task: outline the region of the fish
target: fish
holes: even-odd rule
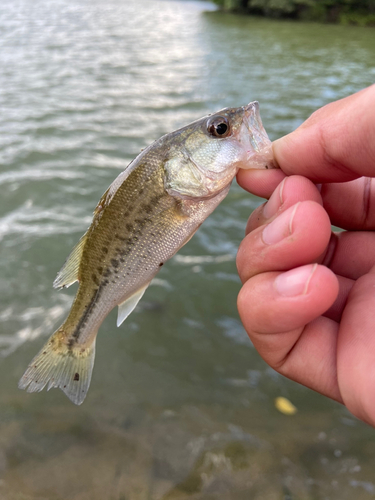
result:
[[[79,287],[67,318],[49,339],[32,361],[19,381],[19,388],[32,393],[59,387],[73,403],[80,405],[84,400],[90,385],[94,362],[96,337],[101,323],[114,307],[118,306],[117,326],[120,326],[137,305],[152,280],[167,260],[188,242],[203,222],[227,195],[232,181],[240,168],[274,168],[271,143],[261,121],[258,102],[254,101],[244,107],[226,108],[197,120],[182,128],[161,137],[141,152],[110,185],[95,208],[91,225],[71,253],[53,283],[54,288],[66,288],[78,281]]]

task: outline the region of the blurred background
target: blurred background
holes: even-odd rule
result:
[[[135,312],[118,330],[114,310],[101,327],[91,388],[84,404],[77,408],[58,390],[31,395],[17,389],[18,380],[34,354],[66,316],[76,289],[53,291],[52,282],[70,251],[90,223],[93,209],[105,189],[134,156],[158,137],[222,107],[243,105],[252,100],[259,100],[263,122],[272,140],[293,130],[318,107],[366,87],[375,81],[375,31],[370,28],[271,20],[218,12],[212,2],[173,0],[16,0],[2,0],[0,7],[0,345],[0,500],[243,500],[363,500],[375,497],[374,463],[375,453],[374,430],[354,418],[341,406],[276,374],[259,358],[240,323],[235,302],[240,286],[234,260],[250,212],[262,202],[234,184],[227,198],[178,255],[165,265]],[[290,399],[299,411],[294,415],[285,415],[276,410],[273,400],[280,396]]]

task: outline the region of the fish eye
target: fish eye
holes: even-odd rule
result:
[[[221,138],[227,137],[229,135],[230,131],[230,127],[229,122],[227,118],[222,116],[216,116],[208,120],[207,126],[207,130],[210,135],[214,137]]]

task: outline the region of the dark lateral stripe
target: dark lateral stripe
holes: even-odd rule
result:
[[[75,329],[71,335],[70,340],[69,338],[68,347],[70,351],[78,341],[80,334],[81,330],[86,323],[95,306],[99,300],[102,293],[103,289],[109,281],[105,282],[96,289],[95,294],[89,303],[86,307],[84,312]]]

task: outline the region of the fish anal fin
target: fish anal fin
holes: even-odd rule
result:
[[[20,380],[18,386],[20,389],[24,389],[28,392],[39,392],[48,384],[47,390],[54,388],[60,388],[74,404],[80,405],[85,398],[90,384],[95,355],[95,341],[89,346],[77,346],[71,349],[68,345],[54,342],[54,336],[52,336],[39,353],[34,358]]]
[[[84,234],[72,251],[61,269],[53,283],[53,287],[56,288],[68,287],[78,280],[78,276],[79,268],[82,256],[83,249],[88,235]]]
[[[118,305],[118,309],[117,326],[119,327],[123,322],[135,308],[138,303],[142,297],[147,288],[149,284],[148,282],[147,285],[143,287],[136,292],[122,303]]]

